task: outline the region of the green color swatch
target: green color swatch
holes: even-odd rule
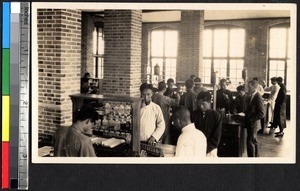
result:
[[[10,49],[2,49],[2,95],[10,95]]]

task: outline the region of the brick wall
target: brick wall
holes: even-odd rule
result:
[[[108,10],[110,11],[105,11],[104,22],[105,45],[104,68],[103,91],[105,95],[122,95],[139,96],[139,87],[141,83],[141,44],[142,22],[142,12],[139,10]]]
[[[80,62],[81,54],[81,12],[76,10],[71,10],[65,9],[61,10],[55,9],[40,9],[37,11],[38,19],[37,33],[38,41],[38,95],[39,106],[38,111],[39,133],[39,137],[43,138],[45,136],[53,134],[57,127],[61,125],[70,125],[72,121],[72,104],[69,95],[71,94],[78,93],[80,88],[80,74],[81,66]]]

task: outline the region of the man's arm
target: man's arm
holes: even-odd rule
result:
[[[187,145],[184,140],[184,137],[182,136],[180,136],[177,142],[175,154],[175,157],[186,157],[188,152],[187,151]]]
[[[256,115],[256,120],[262,119],[264,116],[265,115],[264,104],[262,97],[259,93],[257,97],[257,102],[256,106],[257,108],[256,112],[257,110]]]
[[[81,145],[80,154],[79,153],[80,157],[96,157],[95,151],[91,141],[89,140],[85,140],[87,141],[83,141]]]
[[[163,134],[165,130],[165,123],[163,115],[160,107],[159,106],[154,109],[156,109],[155,113],[156,111],[156,128],[152,135],[152,137],[154,137],[157,142],[161,137]]]
[[[222,121],[221,116],[217,113],[215,113],[215,116],[213,120],[216,120],[216,122],[212,128],[213,128],[210,138],[207,141],[207,153],[211,152],[213,149],[217,148],[221,138],[222,130]],[[212,123],[213,125],[213,122]]]

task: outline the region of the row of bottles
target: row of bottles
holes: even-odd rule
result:
[[[98,119],[96,122],[95,130],[96,129],[102,129],[104,130],[110,128],[108,127],[112,127],[117,131],[121,130],[130,131],[131,121],[131,117],[130,115],[126,117],[122,116],[118,117],[119,116],[114,116],[110,115],[112,116],[103,116],[103,119]]]
[[[130,115],[131,111],[131,105],[129,104],[114,104],[107,102],[104,107],[104,114],[107,115],[111,114],[115,115],[119,115],[119,116],[123,115],[127,116]]]

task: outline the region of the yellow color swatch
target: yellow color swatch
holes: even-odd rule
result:
[[[10,96],[2,96],[2,142],[8,142],[9,140],[9,136],[10,120]]]

